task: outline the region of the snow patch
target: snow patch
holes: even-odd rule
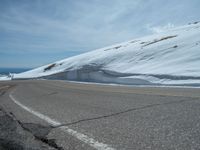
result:
[[[19,74],[14,74],[13,79],[27,79],[34,78],[57,79],[78,81],[108,83],[127,84],[156,85],[173,85],[200,84],[200,23],[197,22],[192,24],[174,28],[164,32],[141,38],[132,40],[118,44],[99,49],[76,56],[72,57],[50,64]]]

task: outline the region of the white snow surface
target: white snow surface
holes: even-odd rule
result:
[[[0,76],[0,81],[6,81],[11,80],[11,78],[7,76],[1,75]]]
[[[99,49],[76,56],[72,57],[50,64],[25,72],[13,75],[13,79],[41,78],[52,79],[72,80],[77,81],[89,81],[103,83],[109,83],[147,85],[157,84],[168,85],[193,85],[200,84],[200,23],[196,23],[187,25],[176,28],[157,34],[136,39],[122,43]]]

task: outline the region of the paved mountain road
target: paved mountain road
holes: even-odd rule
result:
[[[47,126],[55,126],[48,135],[48,139],[56,139],[57,144],[65,149],[117,149],[121,150],[158,149],[177,149],[184,150],[200,148],[200,89],[196,88],[180,88],[158,87],[137,87],[115,86],[91,84],[85,84],[59,81],[37,80],[27,80],[25,81],[0,82],[0,104],[5,110],[14,114],[19,121],[26,123],[40,124]]]

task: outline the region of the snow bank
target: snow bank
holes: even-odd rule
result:
[[[165,32],[137,39],[92,51],[84,54],[72,57],[22,73],[14,75],[13,79],[45,78],[50,79],[75,80],[76,81],[87,81],[105,83],[134,84],[144,84],[142,85],[151,84],[177,85],[194,84],[200,84],[200,23],[195,23],[170,30],[165,33]]]
[[[11,78],[7,76],[0,76],[0,81],[6,81],[11,80]]]

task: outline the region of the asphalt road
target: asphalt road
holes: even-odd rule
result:
[[[200,150],[200,89],[196,88],[180,88],[158,87],[136,87],[116,86],[74,83],[59,81],[35,80],[24,81],[0,82],[0,105],[8,112],[12,112],[18,120],[24,123],[29,123],[47,126],[54,126],[48,135],[48,139],[56,139],[57,144],[64,149],[81,150],[100,149],[139,150],[144,150],[148,149],[157,150],[192,150]]]

